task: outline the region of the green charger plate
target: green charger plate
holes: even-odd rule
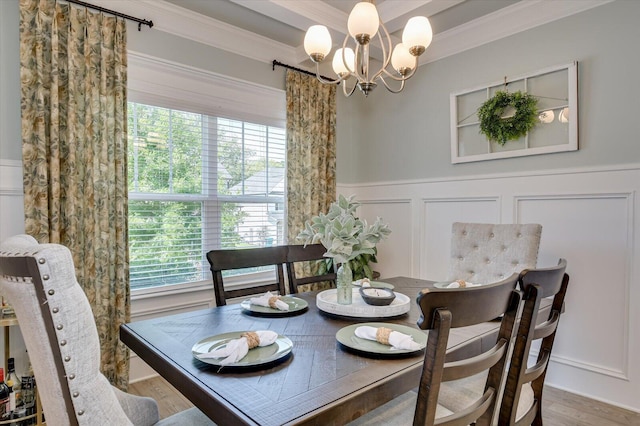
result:
[[[205,363],[217,366],[226,367],[250,367],[270,363],[278,360],[288,355],[292,351],[293,344],[291,340],[285,336],[279,335],[274,343],[270,345],[249,350],[246,356],[237,362],[223,366],[219,363],[223,358],[200,358],[199,355],[205,354],[224,346],[231,340],[240,338],[245,331],[240,331],[236,332],[230,332],[208,337],[194,344],[192,348],[192,353],[195,358]]]
[[[289,311],[283,311],[274,308],[251,304],[250,299],[244,300],[241,304],[242,308],[247,311],[264,316],[283,316],[296,315],[308,309],[308,303],[303,299],[291,296],[284,296],[280,299],[289,305]]]
[[[394,285],[389,283],[377,281],[370,281],[370,283],[371,287],[378,288],[384,288],[391,289],[393,290],[395,288]],[[354,280],[354,282],[353,286],[360,287],[360,284],[356,284]]]
[[[389,356],[408,355],[421,352],[426,346],[427,342],[427,334],[417,328],[391,323],[360,323],[347,326],[339,330],[336,334],[336,339],[343,345],[348,348],[358,352],[380,356]],[[422,349],[416,351],[404,350],[397,350],[388,345],[385,345],[376,341],[360,338],[355,335],[355,329],[360,326],[385,327],[412,336],[414,341],[420,345]]]

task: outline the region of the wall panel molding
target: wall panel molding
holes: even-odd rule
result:
[[[397,186],[404,187],[410,185],[425,185],[442,183],[443,184],[457,182],[471,182],[493,180],[513,179],[522,177],[525,178],[542,177],[565,176],[574,176],[584,174],[605,174],[613,172],[640,171],[640,163],[625,164],[569,168],[546,170],[542,170],[519,172],[509,172],[490,174],[447,176],[422,179],[411,179],[391,181],[382,181],[351,183],[339,183],[338,186],[346,192],[352,188],[373,188]]]
[[[414,266],[411,272],[415,278],[439,279],[448,269],[450,225],[453,221],[491,221],[501,223],[542,223],[543,229],[538,265],[542,267],[555,264],[560,256],[567,258],[571,280],[566,303],[568,308],[562,318],[546,381],[549,385],[632,410],[640,412],[637,390],[640,386],[640,370],[632,368],[631,360],[640,358],[640,292],[637,284],[640,278],[640,253],[636,248],[640,242],[640,199],[635,195],[640,189],[640,162],[626,165],[589,167],[557,170],[427,179],[399,182],[367,182],[359,184],[338,184],[340,193],[354,193],[358,199],[412,199],[414,224],[397,223],[408,228],[397,232],[418,234],[418,243],[412,244]]]
[[[631,308],[631,277],[633,273],[633,245],[634,231],[633,220],[635,213],[635,203],[634,190],[619,192],[587,192],[553,193],[533,195],[516,195],[513,200],[514,218],[519,219],[528,204],[551,202],[576,201],[590,202],[594,210],[597,208],[596,203],[600,204],[610,202],[612,209],[617,207],[613,205],[616,200],[622,202],[624,206],[624,211],[619,212],[624,230],[618,245],[623,246],[624,260],[624,271],[619,271],[620,281],[612,278],[614,282],[621,283],[622,322],[616,325],[622,328],[622,339],[615,350],[622,355],[619,365],[604,365],[594,362],[588,362],[563,354],[553,353],[552,362],[558,363],[609,376],[616,379],[629,380],[629,372],[631,320],[630,316]],[[612,291],[610,283],[593,283],[599,287],[594,290],[604,289],[603,284],[608,286],[608,292]],[[578,283],[571,280],[570,285],[570,294]],[[609,269],[609,265],[605,264],[598,266]],[[597,237],[597,229],[592,231]],[[587,210],[584,215],[591,214]],[[570,272],[571,263],[567,271]],[[612,271],[610,276],[615,276]]]
[[[377,245],[377,259],[384,258],[391,260],[385,264],[377,263],[373,265],[374,270],[380,273],[382,277],[402,275],[412,275],[415,267],[415,259],[409,255],[413,250],[413,246],[416,242],[416,237],[414,233],[410,232],[416,220],[413,216],[413,202],[412,198],[376,197],[355,197],[361,205],[357,212],[358,216],[371,224],[379,217],[387,224],[392,231],[390,236]]]
[[[22,185],[22,165],[21,161],[15,160],[0,159],[0,196],[23,196]]]

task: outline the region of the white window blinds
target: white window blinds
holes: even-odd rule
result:
[[[207,251],[217,248],[259,247],[284,243],[285,133],[283,127],[269,124],[280,120],[267,120],[263,123],[230,117],[226,114],[214,115],[202,113],[203,108],[196,104],[192,109],[186,109],[186,97],[177,96],[176,107],[170,107],[169,91],[156,88],[156,93],[148,94],[137,92],[131,97],[138,102],[129,102],[129,217],[130,277],[132,289],[210,279],[209,265],[205,257]]]

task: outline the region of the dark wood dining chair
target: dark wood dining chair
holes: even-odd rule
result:
[[[310,263],[316,261],[326,261],[327,258],[324,255],[327,249],[321,244],[311,244],[306,246],[302,245],[289,245],[287,257],[287,270],[290,293],[297,293],[299,286],[314,283],[328,282],[331,286],[335,287],[336,274],[332,266],[330,270],[325,273],[318,275],[299,276],[296,270],[296,265],[300,266],[299,270],[303,269],[304,262]]]
[[[477,287],[450,289],[429,288],[421,291],[416,298],[422,312],[418,325],[421,329],[429,331],[417,396],[414,391],[409,392],[409,397],[405,394],[355,420],[352,425],[381,425],[396,424],[465,426],[474,423],[479,426],[490,424],[498,409],[499,393],[506,369],[506,362],[510,351],[513,331],[521,298],[520,292],[515,289],[519,275],[515,274],[497,283]],[[479,324],[494,320],[502,316],[497,339],[482,353],[457,353],[456,361],[450,361],[446,355],[450,329]],[[443,405],[440,400],[441,384],[471,377],[483,376],[487,378],[483,382],[483,391],[476,395],[467,394],[464,388],[452,395],[452,388],[448,389],[448,399],[456,401],[456,407]],[[416,401],[414,410],[408,409],[412,401]]]
[[[274,246],[272,247],[241,249],[226,249],[212,250],[207,253],[207,257],[213,277],[214,293],[217,306],[226,305],[228,299],[252,295],[268,291],[274,291],[282,295],[286,294],[286,289],[283,265],[287,262],[287,246]],[[264,282],[253,285],[248,284],[242,288],[232,289],[225,288],[223,271],[262,267],[275,265],[276,275],[276,281]]]
[[[558,266],[522,271],[519,278],[519,285],[524,291],[524,307],[517,333],[501,404],[499,419],[500,425],[542,425],[542,395],[544,382],[565,298],[569,277],[565,272],[567,264],[566,259],[560,259]],[[529,368],[528,361],[531,345],[536,339],[541,341],[536,363]],[[539,311],[540,299],[553,296],[553,302],[548,315],[544,315]]]

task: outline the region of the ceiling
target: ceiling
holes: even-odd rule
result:
[[[341,45],[345,37],[348,15],[358,0],[165,0],[174,5],[228,24],[257,35],[265,37],[295,49],[297,59],[293,65],[308,67],[312,64],[307,59],[302,46],[305,32],[310,25],[321,24],[328,27],[332,36],[334,47]],[[402,29],[411,16],[426,16],[430,19],[434,35],[466,25],[474,20],[519,2],[521,0],[376,0],[376,4],[381,19],[392,35],[394,44],[401,39]]]
[[[153,30],[166,32],[261,62],[270,63],[275,60],[310,70],[315,68],[303,49],[304,35],[308,27],[315,24],[323,24],[329,28],[335,48],[343,44],[349,13],[358,0],[92,0],[92,3],[133,16],[137,16],[154,21]],[[401,40],[402,29],[410,17],[420,15],[430,18],[434,35],[432,43],[420,58],[421,64],[438,60],[491,42],[607,3],[614,0],[377,0],[376,4],[381,19],[391,34],[393,45]],[[321,71],[331,70],[330,60],[325,60]],[[381,54],[373,45],[371,56],[379,59]]]
[[[167,0],[168,2],[279,42],[295,47],[302,45],[304,34],[308,27],[315,24],[322,24],[330,29],[334,42],[342,42],[345,35],[347,19],[351,10],[358,1],[354,0]],[[466,23],[474,19],[515,3],[521,0],[377,0],[376,4],[381,18],[390,33],[400,32],[409,18],[418,15],[427,16],[430,20],[435,34]]]

